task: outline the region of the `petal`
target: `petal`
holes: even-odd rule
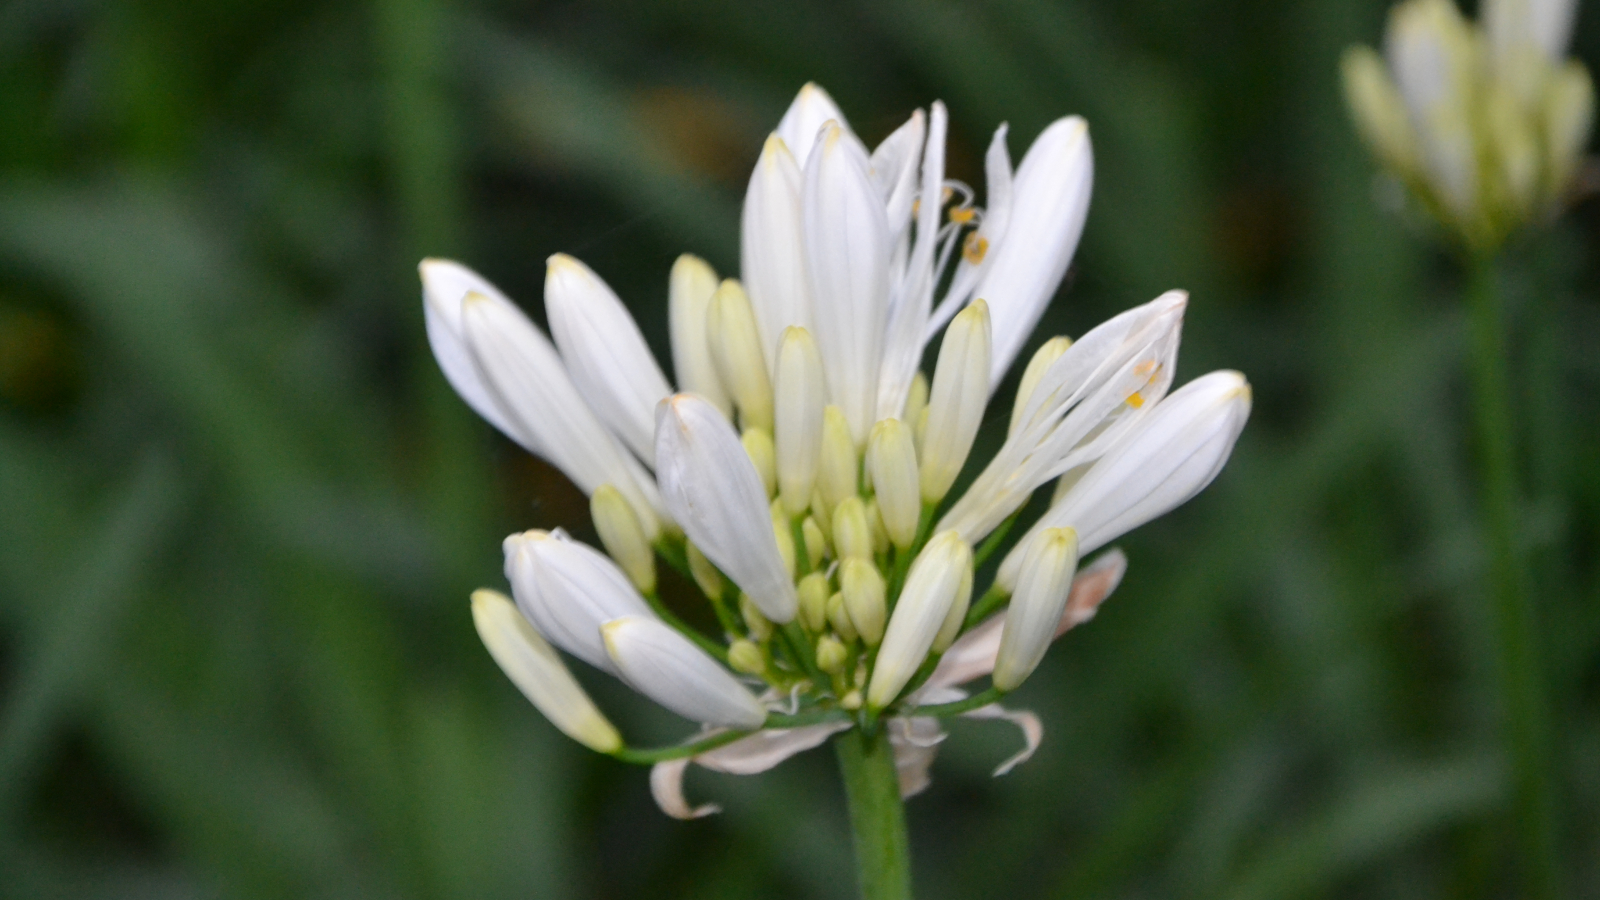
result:
[[[756,697],[731,673],[682,634],[654,617],[633,615],[611,620],[600,627],[606,648],[621,677],[636,690],[670,710],[693,721],[743,730],[757,730],[768,715]]]
[[[999,719],[1007,721],[1014,725],[1022,732],[1026,744],[1023,750],[1001,763],[993,772],[994,777],[999,777],[1008,773],[1014,768],[1030,759],[1042,741],[1042,724],[1037,715],[1029,711],[1011,711],[998,704],[992,704],[960,714],[965,718],[984,719]]]
[[[599,752],[610,753],[622,747],[621,737],[595,706],[555,652],[518,612],[509,599],[495,591],[479,590],[472,595],[472,610],[475,627],[483,643],[502,670],[527,698],[559,729],[573,739]]]
[[[508,305],[512,304],[497,288],[468,268],[452,261],[430,258],[422,261],[418,269],[422,280],[426,329],[430,344],[440,368],[454,389],[472,409],[508,437],[536,455],[544,456],[536,436],[515,424],[499,406],[498,401],[481,378],[466,342],[461,314],[463,301],[469,292],[491,297]]]
[[[637,456],[648,463],[654,456],[654,406],[672,392],[633,318],[609,286],[582,262],[563,253],[548,257],[544,296],[552,334],[576,386],[598,416]]]
[[[1093,179],[1093,161],[1087,126],[1081,117],[1072,116],[1054,122],[1033,143],[1017,169],[1013,197],[1005,223],[1005,236],[987,252],[994,256],[973,294],[990,303],[994,333],[991,383],[998,385],[1054,294],[1076,250],[1088,209]]]
[[[824,363],[830,396],[843,411],[857,446],[863,444],[875,417],[879,371],[888,298],[890,239],[884,206],[870,180],[866,152],[855,137],[836,123],[826,129],[806,169],[803,205],[805,241],[812,293],[816,341]]]
[[[705,400],[681,393],[660,404],[657,423],[657,474],[664,501],[697,548],[741,588],[771,621],[782,623],[793,620],[797,601],[793,583],[784,565],[773,531],[767,497],[761,478],[728,421]]]
[[[663,509],[654,484],[643,467],[598,420],[573,384],[554,347],[518,308],[501,298],[471,292],[463,302],[462,318],[467,345],[483,382],[513,425],[536,438],[544,456],[588,494],[607,482],[616,486],[635,508],[646,531],[652,538],[657,534]]]
[[[769,137],[749,182],[741,220],[741,277],[750,299],[765,358],[774,359],[779,337],[789,325],[812,328],[812,306],[803,237],[802,170],[783,140],[775,134]]]
[[[992,268],[997,255],[991,250],[1002,242],[1007,231],[1013,197],[1013,172],[1006,144],[1008,125],[1002,124],[996,131],[987,150],[985,162],[987,184],[983,217],[972,241],[982,250],[963,252],[949,288],[928,322],[923,341],[930,341],[951,317],[962,308],[983,276]]]
[[[533,531],[509,537],[504,543],[507,575],[520,608],[548,639],[568,652],[605,671],[617,674],[601,638],[600,627],[606,621],[629,615],[654,616],[625,573],[610,558],[558,531],[553,532]]]
[[[978,300],[957,316],[942,341],[928,402],[926,426],[919,453],[921,499],[926,503],[936,503],[944,497],[954,483],[967,459],[986,409],[989,392],[990,321],[986,302]]]
[[[787,145],[799,167],[804,169],[823,125],[832,120],[848,131],[849,126],[842,112],[827,92],[817,84],[808,82],[800,90],[778,125],[775,133]]]
[[[711,354],[708,316],[710,303],[719,283],[715,271],[700,258],[684,253],[674,264],[669,281],[669,325],[675,375],[682,390],[698,394],[712,403],[726,415],[731,416],[732,404],[728,391],[719,380]]]
[[[925,332],[932,309],[932,296],[938,276],[935,265],[942,207],[947,113],[942,103],[934,102],[931,108],[929,131],[923,155],[915,240],[904,277],[899,284],[887,321],[877,395],[877,419],[901,415],[921,358]]]
[[[792,327],[786,330],[778,351],[774,375],[774,433],[777,479],[785,511],[791,518],[802,514],[809,506],[816,483],[821,453],[824,412],[827,399],[821,359],[814,340],[804,328]]]
[[[1021,565],[1017,588],[1006,610],[1001,642],[993,672],[994,686],[1005,691],[1014,690],[1032,673],[1044,656],[1053,639],[1070,597],[1078,558],[1076,533],[1068,527],[1044,530],[1030,545]]]
[[[891,235],[897,241],[909,225],[917,189],[918,158],[922,150],[926,124],[922,110],[916,110],[908,121],[897,129],[874,149],[870,158],[870,171],[872,180],[884,200]]]
[[[1100,606],[1118,587],[1126,571],[1128,559],[1120,549],[1114,548],[1101,555],[1087,567],[1080,569],[1074,580],[1068,602],[1056,629],[1056,637],[1092,618]]]
[[[900,792],[902,799],[917,795],[930,784],[929,769],[937,754],[937,746],[946,736],[937,719],[928,716],[910,719],[898,718],[890,719],[887,725],[891,746],[894,754]]]
[[[654,764],[650,776],[650,786],[652,797],[664,813],[673,818],[686,821],[721,813],[721,807],[715,804],[706,804],[695,807],[690,806],[683,792],[683,778],[691,759],[683,758]]]
[[[735,742],[700,755],[693,759],[698,764],[711,770],[738,775],[751,775],[766,771],[797,754],[821,745],[833,735],[853,727],[849,720],[789,729],[765,729]]]
[[[897,603],[893,610],[871,674],[866,699],[869,706],[881,709],[893,702],[924,660],[942,628],[964,580],[970,581],[972,556],[970,547],[956,533],[947,531],[936,535],[926,544],[911,565]]]

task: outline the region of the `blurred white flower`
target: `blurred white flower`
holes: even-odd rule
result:
[[[924,786],[945,715],[1008,719],[1023,730],[1028,747],[999,771],[1027,758],[1043,734],[1038,718],[991,702],[1027,678],[1056,634],[1088,618],[1116,585],[1125,563],[1113,550],[1072,578],[1079,554],[1193,496],[1223,465],[1249,405],[1216,400],[1247,395],[1237,374],[1206,376],[1163,400],[1172,381],[1187,295],[1176,291],[1115,317],[1077,340],[1049,340],[1028,365],[1003,446],[965,491],[957,491],[989,402],[1071,263],[1092,187],[1092,156],[1086,123],[1073,116],[1049,125],[1013,171],[1002,125],[986,151],[988,209],[943,172],[947,112],[935,102],[869,152],[823,89],[807,84],[764,146],[751,177],[742,221],[742,281],[722,279],[697,257],[682,256],[669,277],[669,320],[678,394],[620,300],[594,271],[562,253],[550,257],[544,291],[554,343],[492,285],[455,262],[422,263],[427,329],[442,370],[466,401],[511,439],[557,466],[586,491],[606,555],[557,531],[522,532],[505,539],[506,574],[517,602],[474,600],[480,631],[497,662],[559,728],[590,746],[635,762],[658,761],[651,787],[671,815],[705,814],[682,799],[681,775],[691,761],[726,772],[756,773],[849,727],[887,728],[907,795]],[[684,747],[646,752],[625,746],[548,645],[553,644],[702,727]],[[1012,555],[1022,572],[1014,610],[997,612],[1016,580],[1000,580],[972,607],[980,544],[1047,482],[1071,471],[1076,484]],[[683,622],[657,599],[655,554],[691,578],[711,606],[722,633],[710,636]],[[944,333],[931,380],[918,370],[928,341]],[[960,685],[998,670],[991,689],[969,700]]]

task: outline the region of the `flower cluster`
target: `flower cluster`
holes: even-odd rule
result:
[[[1577,61],[1564,58],[1575,12],[1575,0],[1484,0],[1481,26],[1465,21],[1452,0],[1407,0],[1392,9],[1384,47],[1387,65],[1371,47],[1351,47],[1343,57],[1345,95],[1359,130],[1385,166],[1405,182],[1434,215],[1475,251],[1493,250],[1515,228],[1557,208],[1572,182],[1593,121],[1594,89],[1586,69]]]
[[[1072,116],[1047,127],[1013,172],[1002,125],[986,153],[987,209],[943,172],[947,112],[936,102],[868,152],[825,91],[806,85],[767,142],[752,175],[743,213],[741,280],[721,279],[695,256],[680,257],[668,281],[676,393],[623,305],[596,273],[568,255],[550,257],[544,294],[553,342],[486,280],[456,263],[430,259],[421,265],[428,334],[442,371],[465,401],[511,439],[556,466],[587,492],[605,554],[558,531],[527,531],[505,539],[505,571],[515,601],[488,589],[473,594],[473,614],[483,642],[510,678],[557,727],[594,750],[656,766],[651,786],[665,811],[684,818],[712,811],[684,801],[680,779],[690,761],[727,772],[756,773],[847,728],[888,729],[906,795],[924,786],[944,716],[1003,717],[1022,728],[1028,747],[1000,771],[1031,754],[1042,733],[1037,719],[993,702],[1029,677],[1055,636],[1091,617],[1120,580],[1126,561],[1115,549],[1080,569],[1079,558],[1192,497],[1221,470],[1249,412],[1250,389],[1238,372],[1212,372],[1170,393],[1186,296],[1176,291],[1115,317],[1076,340],[1051,339],[1026,364],[1003,446],[959,497],[952,497],[993,394],[1060,282],[1080,237],[1092,185],[1092,155],[1085,122]],[[685,745],[657,750],[631,749],[578,684],[555,648],[588,663],[703,728]],[[657,598],[658,559],[691,577],[714,612],[722,634],[708,635],[681,620]],[[974,580],[1032,494],[1055,479],[1051,507],[1004,556],[993,584],[974,600]],[[943,331],[931,380],[918,371],[926,343]],[[993,686],[972,696],[960,686],[987,675]]]

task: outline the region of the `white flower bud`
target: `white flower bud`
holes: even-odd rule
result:
[[[775,132],[792,152],[797,163],[803,169],[806,165],[822,126],[829,121],[837,122],[841,127],[848,128],[845,117],[826,90],[814,83],[809,82],[801,88],[780,122]]]
[[[682,393],[663,402],[658,411],[657,440],[657,478],[665,501],[689,539],[775,622],[784,623],[793,619],[795,602],[793,580],[773,533],[764,487],[758,472],[726,419],[708,401]]]
[[[605,671],[613,671],[597,630],[602,622],[625,615],[653,615],[627,576],[610,558],[558,531],[531,531],[509,536],[504,540],[505,571],[520,609],[545,637],[564,650]]]
[[[574,382],[597,415],[639,457],[649,463],[654,453],[654,408],[672,391],[630,313],[606,283],[583,263],[563,253],[548,257],[545,284],[545,306],[554,340]]]
[[[919,469],[921,498],[924,503],[937,503],[949,491],[967,458],[982,420],[989,393],[989,361],[990,325],[987,304],[980,298],[959,313],[947,328],[941,346],[927,409],[926,432],[920,444]]]
[[[870,561],[858,558],[845,558],[839,568],[840,592],[854,628],[868,646],[876,646],[883,638],[887,615],[886,598],[886,585],[882,575]]]
[[[874,497],[865,503],[864,512],[872,542],[873,554],[878,555],[887,554],[891,545],[891,541],[883,520],[878,500]]]
[[[827,510],[831,512],[843,499],[857,495],[859,458],[843,413],[837,406],[829,405],[824,410],[822,440],[817,481],[817,487]]]
[[[913,561],[876,658],[867,690],[867,704],[879,710],[891,704],[925,659],[941,629],[964,581],[970,584],[972,555],[971,548],[956,531],[950,530],[935,535]]]
[[[656,618],[628,616],[606,622],[601,628],[604,644],[620,675],[631,687],[672,711],[693,721],[742,730],[758,729],[765,721],[767,713],[755,696],[728,671],[686,637]]]
[[[710,600],[715,601],[721,599],[724,588],[723,575],[692,541],[687,541],[685,547],[685,553],[691,576],[703,594]]]
[[[767,640],[773,634],[774,626],[772,622],[766,618],[748,596],[741,594],[739,598],[739,612],[751,637],[756,640],[761,641]]]
[[[846,642],[852,642],[859,639],[859,634],[850,618],[841,593],[835,592],[829,598],[827,604],[827,619],[842,640]]]
[[[770,520],[776,544],[790,580],[793,581],[797,571],[798,562],[792,526],[783,513],[780,501],[774,500],[769,508]]]
[[[749,300],[739,282],[733,279],[725,279],[712,297],[708,315],[711,354],[720,383],[729,390],[738,409],[742,427],[758,427],[770,430],[773,425],[773,397],[766,359]]]
[[[818,567],[822,560],[830,555],[830,548],[825,535],[815,518],[808,515],[802,522],[802,533],[807,553],[808,559],[813,567]]]
[[[1042,659],[1055,636],[1071,592],[1078,558],[1076,533],[1070,528],[1049,528],[1031,542],[1021,564],[1018,585],[1007,609],[993,675],[993,684],[1005,692],[1015,689],[1032,673]]]
[[[766,662],[761,650],[756,644],[749,640],[740,638],[730,642],[728,653],[730,667],[739,673],[761,676],[766,670]]]
[[[768,497],[772,497],[776,490],[776,463],[774,442],[773,437],[763,428],[749,427],[745,429],[740,438],[741,444],[757,470]]]
[[[811,327],[811,304],[805,260],[801,200],[803,172],[784,139],[775,134],[769,136],[749,181],[742,212],[741,233],[741,275],[749,296],[765,353],[775,351],[781,334],[787,326]]]
[[[1560,199],[1560,194],[1570,186],[1582,157],[1593,123],[1595,100],[1594,86],[1586,69],[1579,62],[1569,62],[1554,72],[1544,96],[1544,143],[1546,150],[1552,201]]]
[[[774,380],[774,400],[777,478],[780,494],[789,517],[801,515],[809,504],[816,483],[823,438],[824,407],[827,399],[821,359],[810,333],[803,328],[791,327],[784,331],[778,354]]]
[[[804,628],[813,633],[821,633],[827,627],[827,604],[830,594],[830,589],[827,578],[822,572],[813,572],[801,580],[798,586],[798,618]]]
[[[932,644],[932,651],[942,653],[948,649],[960,634],[970,603],[973,587],[973,573],[970,567],[964,572],[954,599]]]
[[[1072,340],[1065,336],[1057,336],[1045,342],[1031,358],[1022,375],[1013,405],[1013,409],[1008,428],[1008,437],[1015,434],[1021,422],[1024,411],[1034,391],[1049,368],[1072,344]]]
[[[822,672],[832,675],[842,672],[847,662],[848,650],[844,643],[830,635],[824,635],[818,642],[816,649],[815,656],[817,666]]]
[[[472,614],[477,633],[494,660],[523,694],[564,734],[598,752],[613,753],[624,744],[617,731],[599,711],[556,653],[518,611],[507,596],[489,590],[477,590],[472,595]]]
[[[618,563],[639,591],[648,594],[656,589],[656,566],[654,553],[633,510],[621,493],[612,484],[604,484],[597,489],[591,498],[591,517],[599,537],[608,554]]]
[[[674,262],[669,281],[669,331],[676,378],[681,390],[702,395],[731,420],[733,411],[731,398],[719,379],[711,353],[709,321],[709,307],[719,283],[715,271],[701,259],[690,254],[683,254]]]
[[[873,426],[866,456],[866,463],[885,528],[892,542],[901,549],[909,547],[914,540],[921,508],[916,455],[909,427],[900,419],[883,419]]]
[[[835,546],[841,560],[853,558],[871,563],[873,557],[873,539],[865,512],[866,506],[858,496],[851,496],[839,503],[833,513],[833,526]]]

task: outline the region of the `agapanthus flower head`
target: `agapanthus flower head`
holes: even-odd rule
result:
[[[1594,107],[1594,88],[1584,65],[1565,56],[1575,11],[1575,0],[1484,0],[1478,24],[1464,19],[1452,0],[1407,0],[1392,8],[1382,54],[1364,45],[1348,49],[1343,60],[1344,90],[1358,130],[1385,167],[1406,184],[1432,214],[1473,251],[1492,251],[1512,230],[1558,210],[1572,186],[1591,129]]]
[[[1236,372],[1204,375],[1169,396],[1187,295],[1175,291],[1117,316],[1078,339],[1050,339],[1027,364],[1003,445],[959,496],[954,494],[993,395],[1055,291],[1077,247],[1091,195],[1092,155],[1086,123],[1073,116],[1049,125],[1013,170],[1002,125],[986,153],[987,209],[943,171],[947,114],[936,101],[869,152],[823,89],[807,84],[760,151],[744,205],[740,280],[721,278],[699,258],[682,256],[670,272],[668,312],[676,388],[653,358],[627,309],[596,272],[564,253],[549,257],[544,293],[553,342],[488,281],[456,263],[428,259],[421,266],[428,334],[443,373],[469,405],[516,443],[556,466],[587,493],[604,554],[558,530],[515,533],[503,542],[512,600],[486,590],[473,596],[474,619],[488,649],[516,684],[561,730],[595,750],[656,766],[651,785],[664,810],[684,817],[708,813],[683,800],[681,774],[691,761],[726,772],[756,773],[847,728],[888,729],[905,794],[922,789],[947,715],[1008,719],[1023,730],[1027,747],[998,771],[1027,758],[1043,734],[1037,718],[993,702],[1029,677],[1055,636],[1091,617],[1121,578],[1126,559],[1114,549],[1080,567],[1078,558],[1193,496],[1220,471],[1250,410],[1249,388]],[[702,728],[681,747],[631,749],[579,687],[557,649],[626,684]],[[721,633],[707,635],[678,618],[656,595],[658,559],[688,575],[713,611]],[[1014,545],[993,584],[976,593],[974,581],[1032,494],[1053,480],[1062,485],[1047,513]],[[942,335],[932,373],[919,371],[927,343]],[[992,686],[971,696],[963,685],[992,673]]]

